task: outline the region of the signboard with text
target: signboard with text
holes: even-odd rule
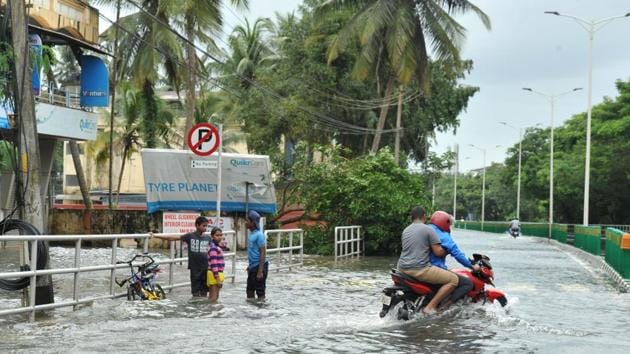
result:
[[[164,212],[163,214],[162,233],[170,233],[183,234],[195,231],[195,219],[200,216],[200,213],[172,212]],[[227,231],[234,230],[234,219],[230,217],[221,217],[219,220],[219,226],[222,230]],[[207,217],[209,221],[208,230],[209,231],[213,228],[216,218],[214,217]]]
[[[147,211],[151,213],[158,211],[217,211],[218,183],[218,156],[199,157],[190,151],[163,149],[145,149],[141,150],[147,203]],[[276,212],[275,190],[271,178],[271,164],[268,156],[222,153],[221,212],[244,212],[247,207],[262,213],[272,214]]]

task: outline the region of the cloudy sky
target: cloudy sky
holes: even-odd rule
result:
[[[465,16],[457,18],[468,30],[468,38],[463,49],[463,57],[474,60],[474,68],[464,83],[480,87],[480,91],[470,100],[468,110],[460,116],[461,123],[456,135],[452,132],[437,135],[435,151],[442,152],[457,142],[460,147],[460,171],[482,167],[482,153],[468,145],[473,144],[487,149],[487,163],[504,160],[506,148],[518,142],[518,132],[498,123],[503,120],[516,127],[527,127],[540,123],[545,126],[550,125],[550,105],[544,98],[520,89],[526,87],[549,93],[558,93],[582,86],[584,90],[560,98],[556,104],[555,117],[556,127],[573,114],[586,111],[587,103],[588,34],[572,19],[543,14],[551,10],[593,20],[630,13],[630,0],[471,0],[488,14],[492,22],[492,31],[487,31],[475,16]],[[599,103],[604,96],[614,97],[616,93],[614,85],[615,79],[630,79],[630,47],[627,40],[630,29],[630,18],[613,21],[595,34],[593,62],[593,103]],[[301,0],[250,0],[250,11],[242,14],[225,13],[226,33],[240,21],[236,16],[245,16],[251,19],[258,17],[273,17],[275,12],[288,12],[296,10]],[[104,10],[105,14],[112,15],[112,11]]]

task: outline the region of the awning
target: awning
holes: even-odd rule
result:
[[[73,45],[101,54],[109,56],[113,56],[102,48],[93,44],[84,41],[63,33],[62,32],[49,29],[33,24],[29,24],[29,27],[32,32],[39,34],[44,44],[67,45]]]

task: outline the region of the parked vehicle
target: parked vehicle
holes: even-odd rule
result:
[[[127,300],[134,300],[137,298],[141,300],[158,300],[166,298],[165,293],[161,286],[157,282],[157,275],[160,271],[159,267],[155,262],[153,258],[147,255],[139,255],[134,256],[130,261],[120,261],[116,264],[128,264],[131,276],[121,281],[116,280],[116,282],[121,288],[127,283]],[[146,262],[137,266],[137,271],[132,263],[138,259],[146,259]]]

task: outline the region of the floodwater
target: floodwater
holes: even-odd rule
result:
[[[496,304],[477,304],[457,305],[434,317],[419,317],[407,322],[378,317],[381,289],[390,284],[388,270],[396,262],[396,258],[366,258],[335,264],[330,258],[307,256],[304,267],[290,272],[270,273],[268,281],[268,300],[264,303],[245,302],[245,271],[240,272],[236,284],[226,284],[221,292],[220,303],[212,306],[202,299],[191,300],[188,287],[175,289],[166,300],[145,302],[117,299],[100,301],[74,310],[70,308],[57,309],[38,315],[35,323],[28,323],[28,315],[0,316],[0,352],[174,352],[283,353],[288,352],[325,353],[331,352],[444,353],[569,353],[629,353],[630,294],[622,294],[598,267],[579,252],[557,247],[543,239],[527,237],[513,239],[509,236],[457,230],[454,234],[459,246],[469,255],[475,252],[486,253],[493,263],[497,287],[507,293],[509,304],[505,309]],[[108,272],[81,274],[82,296],[93,295],[108,290]],[[71,298],[72,276],[55,276],[55,291],[58,300]],[[83,264],[107,263],[109,259],[109,249],[83,250]],[[55,265],[73,263],[73,250],[55,247],[51,250]],[[0,309],[19,306],[14,293],[0,291]],[[188,277],[185,267],[176,266],[176,281],[183,281]],[[2,271],[12,261],[6,252],[0,252]],[[121,260],[134,250],[119,251]],[[244,268],[244,263],[239,261],[237,268]]]

